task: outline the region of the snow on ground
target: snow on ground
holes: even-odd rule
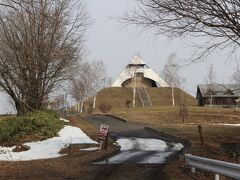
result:
[[[165,151],[169,149],[169,148],[166,142],[158,139],[152,139],[134,138],[121,138],[117,140],[117,142],[121,147],[121,151],[129,151],[133,150],[144,151]],[[174,146],[172,150],[177,151],[181,150],[184,146],[182,144],[178,143],[179,144],[174,144]]]
[[[66,126],[58,133],[59,135],[58,137],[54,137],[43,141],[32,142],[23,144],[30,147],[30,150],[21,152],[12,152],[12,149],[16,148],[14,147],[16,146],[9,148],[0,146],[0,160],[9,161],[30,160],[44,159],[60,157],[61,156],[58,152],[63,148],[70,144],[97,144],[97,142],[91,139],[80,129],[76,127],[70,126]]]
[[[175,143],[173,148],[170,150],[175,151],[179,151],[183,149],[185,147],[180,143]]]
[[[60,120],[68,123],[69,122],[71,121],[68,120],[60,117]]]
[[[88,148],[80,149],[82,151],[95,151],[99,150],[99,147],[92,147]]]
[[[213,125],[217,125],[230,126],[234,126],[238,127],[239,126],[240,128],[240,124],[234,124],[222,123],[218,123]]]

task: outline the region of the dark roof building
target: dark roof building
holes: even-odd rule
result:
[[[200,106],[211,105],[216,106],[231,107],[235,107],[237,104],[237,102],[240,97],[240,85],[236,84],[199,84],[197,88],[197,95],[198,105]]]

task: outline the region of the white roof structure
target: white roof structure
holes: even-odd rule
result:
[[[161,87],[169,87],[169,86],[159,75],[146,65],[146,64],[142,59],[137,56],[134,56],[134,57],[131,61],[122,72],[116,80],[112,85],[112,87],[122,87],[122,84],[126,81],[133,78],[136,73],[143,73],[144,78],[146,78],[156,82],[157,85]]]

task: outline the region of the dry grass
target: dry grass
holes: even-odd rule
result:
[[[112,111],[111,112],[111,113],[121,117],[126,118],[130,121],[143,123],[147,123],[155,125],[172,124],[182,124],[181,116],[179,114],[179,107],[163,106],[164,107],[161,106],[157,107],[140,107],[128,110],[124,109],[116,109]],[[221,123],[240,123],[240,111],[238,110],[226,109],[217,109],[213,108],[211,109],[207,108],[195,107],[188,107],[188,116],[185,121],[185,124],[191,124],[189,123],[198,124]]]
[[[6,119],[10,117],[13,117],[15,115],[0,115],[0,121]]]
[[[171,99],[172,93],[172,89],[169,87],[162,87],[160,88],[148,88],[146,89],[152,102],[152,105],[155,106],[167,106],[172,105],[172,97]],[[186,103],[191,106],[195,106],[197,105],[196,101],[194,97],[190,95],[178,88],[175,88],[174,90],[175,104],[178,105],[185,100],[185,94],[186,96]]]
[[[100,107],[98,106],[103,103],[111,105],[112,109],[111,111],[119,111],[119,108],[126,109],[124,110],[128,109],[126,103],[126,101],[131,101],[130,106],[131,108],[132,106],[133,94],[132,90],[127,88],[111,87],[112,88],[107,88],[103,89],[97,93],[96,102],[96,107]],[[147,88],[146,90],[152,102],[153,106],[169,106],[172,104],[171,93],[171,88]],[[185,92],[181,90],[176,88],[175,91],[175,102],[177,106],[181,102],[179,101],[184,101],[185,96]],[[195,98],[188,94],[186,94],[186,100],[188,105],[195,106],[197,105]],[[89,107],[93,104],[93,98],[94,97],[90,98],[86,101],[85,105]],[[139,98],[137,94],[136,99],[136,104],[137,108],[142,106]],[[100,112],[98,108],[95,110],[95,114],[96,113]]]
[[[240,110],[225,109],[221,109],[193,107],[188,108],[188,116],[184,122],[182,122],[178,107],[150,107],[148,108],[139,108],[131,109],[131,111],[118,111],[113,112],[114,115],[119,116],[132,122],[141,123],[158,129],[169,133],[178,136],[191,140],[193,142],[199,143],[199,138],[197,125],[201,125],[203,128],[203,133],[206,139],[206,143],[215,144],[219,144],[223,142],[240,142],[240,127],[233,126],[215,125],[218,123],[240,123]]]

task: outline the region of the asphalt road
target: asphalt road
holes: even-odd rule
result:
[[[116,139],[120,137],[129,137],[146,138],[161,139],[168,142],[172,142],[171,141],[163,137],[158,133],[145,128],[145,126],[133,123],[128,122],[124,122],[124,121],[119,119],[112,116],[95,115],[91,115],[86,118],[88,122],[98,129],[99,129],[101,124],[104,124],[109,125],[110,131],[110,136],[114,139]]]
[[[121,138],[128,139],[126,143],[127,146],[133,147],[133,149],[126,149],[118,154],[108,159],[98,162],[98,164],[122,164],[126,163],[139,164],[162,164],[166,162],[168,156],[176,153],[178,151],[173,150],[175,143],[170,141],[166,142],[166,138],[163,138],[159,132],[151,130],[146,128],[142,125],[130,123],[122,120],[118,118],[111,116],[96,115],[92,115],[87,117],[87,121],[98,129],[103,124],[109,125],[109,135],[115,140]],[[166,148],[161,148],[161,150],[157,149],[151,151],[148,149],[160,144],[155,144],[151,145],[147,149],[146,143],[141,140],[137,139],[138,138],[149,139],[150,143],[152,140],[150,139],[159,139],[165,141],[167,145]],[[146,150],[142,150],[144,146]]]

